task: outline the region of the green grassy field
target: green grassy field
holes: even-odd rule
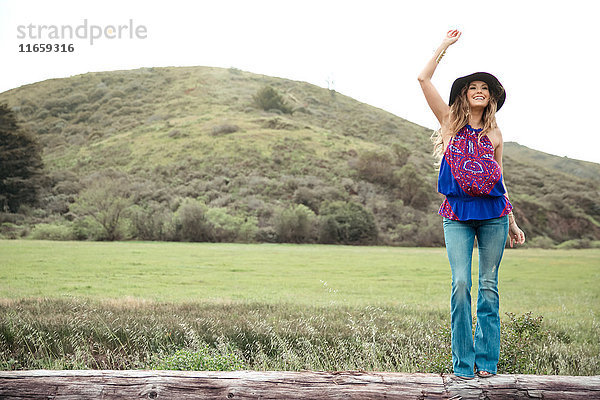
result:
[[[404,306],[426,310],[446,310],[449,306],[450,271],[444,249],[306,245],[174,243],[122,242],[118,243],[27,241],[0,241],[0,293],[3,298],[56,298],[73,297],[98,300],[129,298],[163,302],[253,302],[273,304],[288,303],[305,305]],[[500,290],[503,311],[516,313],[530,311],[558,321],[572,323],[598,317],[600,310],[600,250],[574,250],[508,249],[505,253],[500,272]],[[477,260],[475,256],[473,272],[474,291],[476,287]]]
[[[256,245],[196,243],[0,241],[0,309],[3,315],[0,330],[0,368],[119,368],[148,367],[157,357],[166,356],[182,349],[202,349],[201,342],[226,355],[235,354],[243,367],[255,369],[377,369],[411,371],[443,371],[448,369],[447,333],[450,274],[444,249],[302,245]],[[534,346],[524,364],[525,372],[585,374],[599,373],[600,250],[511,250],[506,250],[500,272],[501,311],[507,332],[517,331],[504,313],[525,314],[544,317],[540,330],[518,340]],[[507,359],[505,371],[516,362]]]

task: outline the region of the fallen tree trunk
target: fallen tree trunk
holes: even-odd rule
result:
[[[0,371],[0,399],[182,399],[385,399],[561,399],[600,399],[600,376],[586,377],[523,375],[500,375],[483,379],[463,380],[450,375],[365,372],[329,372],[243,371],[221,372],[144,371],[140,370],[118,371],[85,370],[71,371],[37,370],[33,371]]]

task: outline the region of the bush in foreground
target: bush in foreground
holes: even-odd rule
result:
[[[164,370],[203,371],[228,371],[245,369],[244,363],[236,353],[232,352],[221,352],[217,349],[211,348],[204,342],[195,349],[182,349],[178,350],[172,354],[160,357],[158,361],[153,365],[153,369]]]

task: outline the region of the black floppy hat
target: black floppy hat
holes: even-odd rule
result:
[[[451,89],[449,101],[449,105],[452,105],[464,86],[474,81],[482,81],[488,84],[490,90],[497,100],[497,112],[501,108],[505,101],[506,97],[506,93],[503,86],[495,76],[485,72],[478,72],[462,77],[456,79],[453,84]]]

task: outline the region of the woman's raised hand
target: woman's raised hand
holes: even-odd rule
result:
[[[452,30],[448,31],[445,38],[444,39],[444,43],[448,46],[452,45],[453,44],[458,40],[461,35],[461,32],[457,30]]]

